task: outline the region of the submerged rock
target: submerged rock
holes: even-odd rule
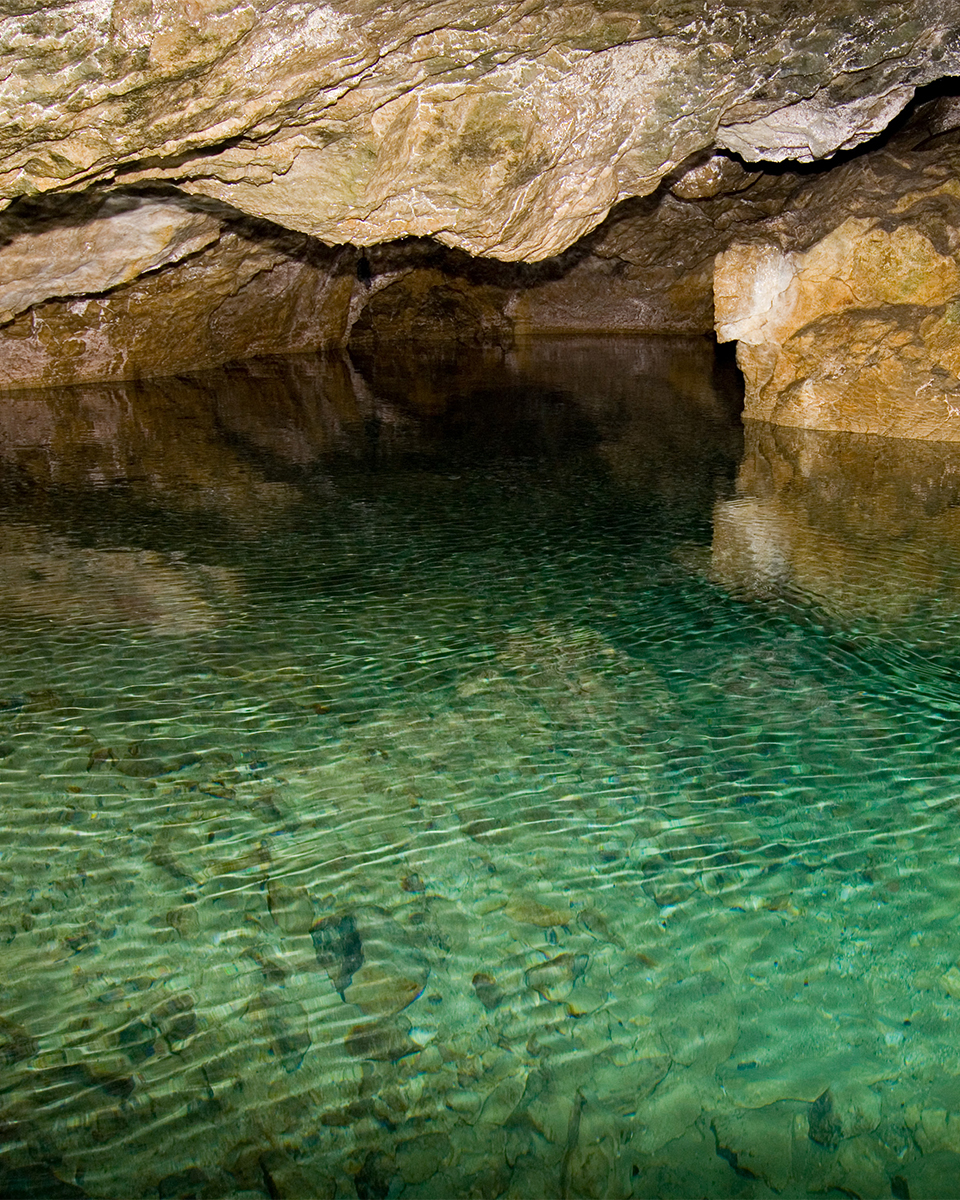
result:
[[[411,977],[389,962],[368,962],[363,964],[354,975],[351,984],[343,991],[343,998],[348,1003],[357,1005],[366,1015],[382,1017],[399,1012],[419,997],[424,988],[429,970],[424,966],[416,977]]]
[[[404,1028],[392,1023],[371,1023],[353,1026],[346,1039],[346,1048],[353,1057],[384,1062],[393,1062],[420,1051],[422,1047],[410,1038]]]
[[[330,977],[336,989],[347,1003],[354,1004],[369,1016],[385,1017],[400,1011],[421,995],[429,974],[429,965],[419,948],[414,945],[409,934],[385,910],[370,906],[361,906],[348,913],[338,914],[316,921],[311,930],[317,960]]]
[[[287,1073],[291,1073],[299,1068],[312,1043],[306,1010],[297,1000],[277,989],[273,990],[263,989],[248,1009],[248,1013],[260,1017],[267,1032],[271,1048]]]
[[[492,976],[482,972],[478,972],[473,976],[472,985],[475,993],[487,1011],[494,1011],[504,999],[504,994]]]
[[[312,932],[315,910],[305,887],[291,887],[270,875],[267,882],[267,900],[269,911],[280,929],[287,935],[300,935]],[[318,940],[323,944],[325,936],[321,930],[313,941],[316,948]],[[321,952],[318,948],[318,960]]]
[[[835,1149],[839,1144],[843,1135],[841,1122],[834,1108],[832,1092],[828,1088],[811,1104],[808,1113],[809,1139],[830,1149]]]
[[[335,988],[342,996],[352,981],[354,975],[364,962],[363,945],[352,913],[322,918],[315,922],[310,931],[318,963],[327,972]]]
[[[586,954],[563,953],[526,971],[524,977],[526,985],[548,1000],[555,1001],[564,999],[568,996],[573,984],[586,970],[589,960]]]
[[[0,1171],[0,1193],[9,1200],[30,1200],[41,1196],[50,1200],[82,1200],[89,1195],[82,1187],[63,1178],[47,1165],[42,1163],[33,1163],[28,1165],[5,1168]]]
[[[37,1041],[22,1025],[4,1018],[0,1018],[0,1060],[8,1065],[12,1065],[32,1058],[38,1051],[39,1046]]]

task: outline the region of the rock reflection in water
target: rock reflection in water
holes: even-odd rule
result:
[[[302,356],[164,380],[19,391],[4,396],[0,405],[0,462],[8,479],[23,488],[82,490],[97,487],[125,487],[132,496],[178,511],[195,511],[222,516],[249,531],[262,528],[299,498],[286,483],[264,477],[262,465],[251,461],[247,446],[261,447],[293,462],[310,461],[329,448],[344,424],[357,424],[362,418],[342,363]]]
[[[741,594],[760,598],[786,594],[809,600],[844,621],[863,619],[880,624],[928,618],[934,606],[937,620],[960,621],[960,454],[954,444],[882,438],[878,436],[803,430],[750,421],[746,423],[745,448],[733,498],[716,501],[711,572],[717,581]]]

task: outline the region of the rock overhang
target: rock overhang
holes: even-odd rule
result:
[[[408,2],[386,8],[363,3],[311,4],[295,0],[196,0],[188,6],[161,0],[149,7],[126,0],[72,0],[42,7],[15,5],[0,22],[3,121],[0,136],[0,197],[160,180],[323,240],[368,245],[406,235],[429,236],[477,255],[532,262],[559,253],[601,222],[618,200],[648,194],[689,155],[714,145],[755,161],[812,161],[856,145],[882,130],[921,85],[960,72],[960,16],[939,0],[892,3],[713,3],[545,4],[529,0],[477,4]]]
[[[906,239],[925,239],[947,276],[958,271],[949,220],[915,226],[884,208],[890,173],[873,146],[939,90],[949,96],[960,73],[960,15],[939,0],[892,3],[703,3],[484,3],[465,12],[454,2],[406,3],[386,9],[352,0],[331,4],[270,0],[138,4],[131,0],[55,0],[42,8],[11,2],[0,19],[0,107],[0,293],[0,388],[166,374],[264,353],[342,346],[350,339],[450,337],[465,343],[508,344],[515,333],[564,330],[704,333],[716,330],[739,341],[747,380],[766,371],[776,337],[786,338],[803,376],[819,343],[782,329],[800,311],[838,323],[837,288],[849,287],[861,266]],[[835,242],[843,213],[865,230],[820,313],[817,294],[794,294]],[[924,342],[941,371],[956,358],[950,339],[954,310],[949,297],[929,319]],[[920,107],[927,139],[960,126],[956,96]],[[903,304],[879,335],[902,339]],[[851,188],[873,199],[864,211],[845,211]],[[847,184],[815,189],[836,167]],[[892,276],[877,303],[894,307]]]

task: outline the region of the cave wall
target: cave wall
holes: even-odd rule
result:
[[[0,321],[0,389],[51,386],[175,374],[274,352],[313,350],[342,339],[354,276],[353,255],[302,235],[198,205],[177,196],[116,193],[86,195],[76,204],[73,197],[42,197],[0,212]]]
[[[951,196],[960,163],[951,139],[960,116],[945,80],[960,75],[960,14],[941,0],[733,4],[672,0],[627,4],[406,3],[386,8],[352,0],[335,3],[97,0],[7,1],[0,9],[0,298],[0,389],[169,374],[261,354],[413,338],[502,346],[543,331],[710,333],[736,339],[747,384],[747,416],[789,424],[949,439],[957,426],[955,304],[960,297]],[[915,290],[860,284],[916,275]],[[840,383],[835,366],[851,341],[856,349]],[[839,283],[823,283],[841,260]]]
[[[737,341],[737,356],[746,381],[745,417],[788,426],[948,441],[960,441],[960,138],[952,123],[960,124],[956,105],[936,103],[879,147],[801,182],[778,214],[739,231],[715,262],[715,318],[719,338]]]

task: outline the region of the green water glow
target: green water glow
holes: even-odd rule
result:
[[[960,684],[960,449],[740,426],[735,386],[705,341],[539,342],[506,358],[385,358],[357,365],[300,358],[158,383],[10,394],[0,416],[0,1124],[0,1195],[105,1197],[710,1197],[960,1195]]]

